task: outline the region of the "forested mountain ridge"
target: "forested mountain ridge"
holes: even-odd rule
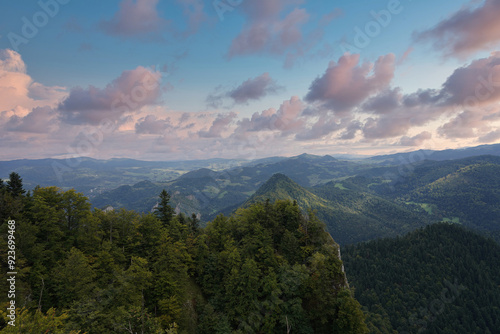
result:
[[[357,298],[363,306],[371,333],[417,333],[430,334],[453,333],[488,334],[500,333],[500,245],[493,241],[454,224],[442,223],[428,226],[398,238],[376,240],[365,243],[345,247],[342,251],[343,259],[350,284],[355,288]]]
[[[95,203],[100,209],[110,205],[116,208],[124,207],[143,212],[150,212],[157,202],[156,194],[165,188],[172,194],[172,202],[177,211],[189,215],[196,213],[203,222],[214,219],[219,212],[229,214],[245,203],[253,201],[253,196],[265,201],[266,197],[273,199],[291,199],[291,191],[301,207],[314,209],[342,245],[405,233],[429,223],[445,220],[455,221],[484,232],[492,233],[500,241],[500,229],[496,190],[500,174],[495,172],[500,164],[500,157],[484,156],[445,161],[424,161],[404,167],[390,166],[375,167],[365,165],[341,162],[331,157],[300,156],[252,167],[242,167],[218,172],[204,169],[187,173],[178,179],[165,184],[148,182],[142,182],[133,186],[124,186],[94,198]],[[266,191],[266,183],[273,178],[274,171],[287,176],[295,185],[286,185],[286,189]],[[481,179],[479,168],[490,176]],[[479,199],[476,204],[466,202],[470,199]],[[446,190],[441,186],[448,177]],[[306,172],[312,173],[310,177],[304,178]],[[477,215],[477,208],[483,210]],[[452,179],[454,186],[450,187]],[[288,174],[280,171],[287,170]]]
[[[339,183],[333,182],[313,188],[304,188],[283,174],[276,174],[261,186],[253,196],[242,205],[245,206],[268,199],[272,201],[289,199],[295,200],[304,211],[311,210],[325,223],[329,231],[341,245],[374,239],[380,237],[394,236],[411,231],[429,222],[425,220],[426,216],[425,211],[417,209],[408,209],[403,205],[397,205],[375,194],[346,188]]]
[[[440,161],[461,159],[478,156],[489,155],[500,156],[500,144],[492,144],[490,145],[483,145],[472,147],[458,149],[436,150],[421,150],[410,152],[385,155],[380,155],[364,159],[364,161],[371,162],[375,162],[383,164],[405,164],[417,160],[427,160]]]
[[[142,214],[125,210],[108,211],[92,210],[88,199],[75,191],[62,191],[56,187],[36,188],[32,193],[24,194],[21,187],[11,187],[11,181],[8,187],[0,186],[0,232],[0,248],[4,253],[7,248],[7,219],[16,221],[16,283],[17,327],[7,326],[6,293],[0,296],[0,333],[158,333],[282,333],[330,333],[367,334],[363,313],[347,285],[338,251],[339,247],[325,230],[325,226],[313,215],[303,215],[297,205],[290,201],[259,203],[237,211],[231,218],[221,215],[201,229],[195,216],[174,215],[166,192],[162,192],[156,213]],[[6,256],[0,256],[2,270],[7,271]],[[6,291],[8,282],[1,280],[0,289]]]

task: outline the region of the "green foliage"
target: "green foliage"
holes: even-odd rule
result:
[[[157,207],[155,209],[155,213],[160,220],[162,221],[165,226],[169,226],[172,220],[174,214],[174,210],[169,204],[170,200],[170,196],[164,188],[159,196],[160,200]]]
[[[258,203],[240,211],[233,217],[219,216],[204,229],[198,227],[197,216],[171,215],[167,225],[154,214],[138,214],[128,210],[109,211],[91,210],[87,198],[72,190],[63,191],[55,187],[37,187],[31,195],[14,197],[8,192],[1,193],[7,206],[2,208],[2,215],[14,214],[18,229],[16,242],[18,275],[16,285],[16,299],[23,302],[18,319],[26,329],[20,332],[87,333],[259,333],[283,332],[290,328],[295,333],[367,333],[363,315],[347,286],[338,252],[338,246],[325,231],[325,226],[312,213],[304,216],[296,202],[284,201]],[[3,321],[0,325],[2,332],[13,332]],[[6,232],[6,222],[2,221],[0,230]],[[3,251],[7,239],[0,238]],[[2,267],[6,258],[2,252]],[[4,294],[0,302],[6,302]],[[163,196],[166,206],[168,198]]]
[[[7,185],[6,189],[13,197],[17,197],[22,195],[26,192],[23,187],[23,183],[22,179],[18,173],[12,172],[9,176],[9,181],[7,181]]]
[[[57,314],[54,308],[49,309],[45,314],[39,311],[31,312],[27,308],[22,308],[17,310],[15,326],[8,326],[1,330],[0,333],[10,334],[9,333],[15,334],[36,333],[71,334],[78,334],[82,332],[80,331],[73,330],[68,332],[65,328],[67,320],[69,316],[67,313]],[[9,320],[5,311],[6,307],[2,307],[0,311],[0,315],[4,318],[6,322]]]
[[[238,211],[235,217],[227,218],[219,215],[213,222],[209,223],[200,241],[202,250],[199,254],[198,261],[197,279],[211,306],[203,310],[203,319],[214,317],[216,313],[227,316],[230,327],[243,333],[259,333],[286,332],[289,325],[294,333],[329,333],[336,328],[339,333],[366,333],[367,331],[359,304],[353,299],[346,285],[346,280],[338,254],[338,246],[325,231],[325,226],[312,214],[304,216],[296,203],[289,201],[277,201],[273,204],[268,201],[264,203],[258,203]],[[354,312],[351,318],[346,319],[347,312]],[[287,252],[293,244],[295,252]],[[345,321],[345,326],[339,324]]]
[[[500,327],[500,245],[453,224],[441,223],[432,225],[399,238],[378,240],[344,248],[343,258],[350,281],[356,288],[356,297],[364,307],[371,333],[394,333],[394,331],[416,333],[496,333]]]

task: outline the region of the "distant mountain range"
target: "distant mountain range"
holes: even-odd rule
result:
[[[199,214],[202,221],[212,220],[218,214],[231,214],[239,207],[266,200],[289,199],[296,200],[302,209],[315,211],[318,217],[326,223],[330,232],[341,245],[402,234],[433,222],[450,221],[464,225],[494,237],[500,240],[500,196],[498,192],[500,181],[500,157],[484,156],[445,161],[425,161],[411,166],[410,170],[402,170],[396,166],[382,166],[342,161],[329,157],[298,156],[274,163],[235,168],[218,172],[207,169],[201,169],[187,173],[175,180],[165,183],[141,182],[133,186],[123,186],[95,197],[91,202],[98,207],[103,208],[110,205],[114,208],[124,207],[140,211],[150,211],[156,205],[160,191],[165,188],[172,196],[172,204],[178,212]]]
[[[215,159],[199,161],[169,162],[147,162],[128,159],[97,160],[83,159],[70,167],[66,160],[19,160],[0,163],[0,175],[5,179],[12,170],[18,172],[23,179],[26,188],[55,185],[65,189],[74,188],[88,196],[96,208],[123,208],[149,213],[157,203],[159,193],[165,188],[171,195],[171,204],[177,211],[190,215],[194,212],[205,223],[221,213],[230,214],[240,207],[257,201],[283,199],[295,199],[304,211],[311,209],[326,223],[330,232],[340,244],[348,244],[405,233],[427,224],[443,220],[463,224],[500,240],[500,195],[498,191],[500,183],[500,156],[500,144],[459,150],[427,151],[381,156],[360,160],[340,160],[328,155],[320,156],[305,154],[290,158],[274,157],[252,161]],[[494,155],[475,156],[486,152]]]
[[[433,160],[437,161],[461,159],[464,158],[485,155],[489,155],[500,156],[500,144],[493,144],[491,145],[484,145],[473,147],[458,149],[436,150],[421,150],[404,153],[399,153],[388,155],[380,155],[364,159],[364,161],[371,162],[376,162],[386,164],[406,164],[426,160]]]

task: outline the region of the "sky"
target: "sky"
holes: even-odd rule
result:
[[[500,0],[442,0],[368,0],[346,1],[300,0],[41,0],[37,1],[11,1],[0,3],[0,160],[89,157],[101,159],[122,158],[163,161],[220,158],[251,159],[272,156],[291,156],[305,153],[323,155],[349,154],[370,155],[429,149],[459,148],[500,142]]]

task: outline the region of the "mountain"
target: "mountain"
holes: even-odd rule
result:
[[[492,156],[481,156],[449,161],[427,161],[415,167],[411,173],[396,179],[389,183],[375,185],[369,189],[399,204],[406,204],[424,208],[429,216],[435,221],[452,221],[489,235],[500,241],[500,190],[500,157]]]
[[[16,261],[0,256],[0,266],[5,269],[16,265],[15,286],[16,300],[22,301],[16,313],[16,327],[9,326],[9,309],[0,311],[0,333],[87,333],[91,334],[156,333],[208,334],[219,333],[345,333],[368,334],[364,315],[348,284],[339,253],[339,246],[325,230],[324,224],[313,215],[303,215],[297,205],[290,201],[278,201],[274,203],[259,203],[240,210],[232,217],[218,216],[204,228],[198,227],[196,218],[173,215],[165,210],[164,215],[142,214],[126,210],[93,211],[87,198],[73,191],[62,191],[56,187],[36,188],[31,195],[15,194],[5,187],[0,190],[0,218],[0,229],[13,236],[12,226],[16,226]],[[11,248],[13,238],[1,237],[0,250]],[[12,280],[1,279],[0,289],[7,292],[12,285]],[[0,295],[0,304],[7,305],[12,298],[6,293]],[[145,182],[141,192],[151,185]]]
[[[325,223],[331,235],[335,236],[335,240],[341,245],[359,242],[381,237],[394,236],[411,231],[426,224],[425,213],[422,209],[409,209],[402,205],[397,205],[374,194],[346,188],[337,183],[331,182],[324,185],[312,188],[303,188],[288,177],[282,174],[275,174],[254,193],[242,206],[246,207],[254,203],[264,202],[268,199],[272,202],[279,200],[295,200],[303,211],[311,210]]]
[[[214,219],[219,213],[230,214],[243,205],[271,199],[295,199],[303,210],[315,209],[341,244],[346,244],[402,234],[429,223],[443,221],[453,221],[491,235],[500,241],[500,217],[498,205],[500,198],[497,190],[500,183],[500,157],[492,156],[471,157],[457,160],[435,161],[428,160],[407,166],[381,166],[340,161],[328,156],[302,155],[266,164],[233,168],[221,171],[215,171],[205,168],[189,172],[174,180],[164,183],[156,182],[121,188],[97,196],[92,200],[96,207],[103,208],[110,205],[116,208],[124,207],[143,212],[150,212],[158,200],[158,194],[165,188],[171,195],[171,203],[177,210],[190,216],[194,212],[205,222]]]
[[[264,202],[268,199],[272,202],[279,200],[295,200],[300,207],[315,210],[328,207],[328,202],[302,187],[285,175],[280,173],[275,174],[258,189],[243,205],[244,207],[254,203]]]
[[[365,161],[386,164],[406,164],[416,162],[414,161],[431,160],[439,161],[460,159],[477,156],[488,155],[500,156],[500,144],[493,144],[491,145],[483,145],[475,147],[456,149],[450,149],[437,151],[435,150],[421,150],[403,153],[399,153],[387,155],[382,155],[366,158]]]
[[[0,178],[7,179],[11,171],[22,175],[25,189],[32,189],[36,186],[57,186],[63,189],[73,188],[90,197],[116,188],[123,185],[131,185],[146,180],[153,182],[166,182],[177,178],[187,172],[203,168],[209,168],[215,170],[221,170],[237,166],[243,165],[249,161],[238,159],[218,159],[183,161],[143,161],[131,159],[118,159],[100,160],[82,157],[67,159],[45,159],[31,160],[25,159],[9,161],[0,161]]]
[[[152,182],[158,187],[153,189],[146,202],[138,193],[135,199],[126,192],[122,195],[121,189],[92,197],[93,204],[99,208],[107,206],[133,208],[142,212],[147,212],[151,210],[151,203],[155,203],[158,195],[164,188],[172,195],[172,203],[180,211],[190,215],[194,213],[201,214],[202,220],[207,221],[212,219],[220,212],[230,212],[246,201],[263,184],[276,173],[284,173],[300,185],[306,187],[325,183],[338,178],[355,175],[359,172],[368,169],[368,165],[342,161],[329,156],[300,155],[296,157],[281,159],[260,160],[257,164],[251,163],[247,165],[218,171],[205,168],[188,172],[174,180],[166,182]],[[141,208],[142,203],[148,204]]]
[[[441,223],[428,226],[398,238],[377,240],[342,248],[342,257],[350,284],[355,287],[355,296],[363,306],[371,333],[385,334],[394,333],[465,333],[471,334],[500,333],[500,245],[455,224]]]

